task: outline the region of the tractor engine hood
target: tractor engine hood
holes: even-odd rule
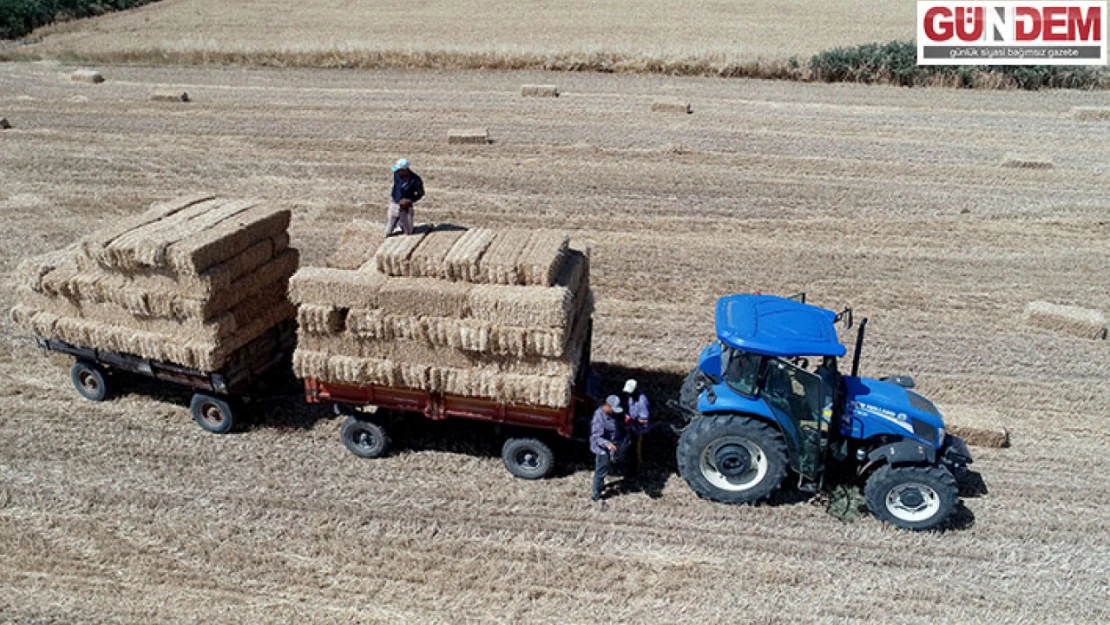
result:
[[[843,433],[859,439],[864,439],[880,435],[910,436],[939,447],[944,443],[944,423],[940,412],[930,400],[919,394],[897,385],[869,378],[845,376],[846,398],[845,418],[842,423]]]

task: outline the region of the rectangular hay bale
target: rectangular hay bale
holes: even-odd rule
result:
[[[659,112],[689,114],[693,112],[690,103],[687,101],[671,98],[653,100],[651,107],[651,112]]]
[[[101,72],[97,70],[85,69],[79,69],[71,73],[70,77],[72,81],[90,84],[96,84],[103,83],[105,80]]]
[[[445,258],[466,231],[465,228],[449,225],[438,225],[427,234],[413,251],[409,257],[410,276],[449,279],[450,272]]]
[[[557,86],[548,84],[544,85],[530,84],[526,84],[521,86],[521,95],[524,97],[559,97],[559,90]]]
[[[1024,311],[1024,322],[1028,325],[1087,339],[1102,340],[1107,338],[1108,334],[1106,318],[1102,312],[1076,306],[1060,305],[1042,301],[1029,302]]]
[[[470,128],[468,129],[450,129],[448,132],[448,144],[488,144],[490,141],[488,129],[482,128]]]
[[[530,285],[549,286],[553,285],[563,264],[568,248],[569,237],[566,233],[540,229],[532,232],[528,242],[521,251],[517,259],[517,275],[523,284]]]
[[[289,297],[295,304],[313,304],[334,306],[340,308],[356,309],[377,308],[379,304],[379,293],[383,285],[388,281],[388,277],[380,273],[367,271],[356,271],[328,268],[302,267],[290,278]]]
[[[495,323],[512,326],[558,328],[567,327],[573,313],[574,301],[573,294],[567,289],[560,287],[485,285],[474,285],[469,294],[469,307],[473,317]]]
[[[313,304],[299,304],[297,312],[297,321],[300,329],[310,334],[323,335],[336,334],[343,331],[347,313],[347,309]]]
[[[447,266],[448,278],[457,281],[480,282],[481,268],[480,261],[490,246],[495,237],[494,231],[486,228],[475,228],[463,233],[446,255],[444,261]]]
[[[447,317],[466,317],[469,313],[469,295],[472,285],[429,278],[391,278],[385,280],[378,293],[378,307],[386,314],[414,317],[428,316]]]
[[[179,89],[169,89],[161,88],[151,92],[150,100],[158,102],[174,102],[185,103],[190,101],[188,93]]]
[[[413,253],[421,243],[428,232],[427,229],[422,229],[410,235],[399,234],[388,237],[380,244],[374,255],[375,266],[379,272],[389,276],[411,276],[411,263],[410,259]]]
[[[356,270],[372,259],[384,238],[384,225],[366,220],[355,220],[347,225],[341,235],[337,246],[325,263],[327,267],[332,268]]]
[[[520,274],[517,264],[522,252],[530,244],[532,231],[523,229],[504,229],[497,232],[491,243],[479,261],[479,270],[481,281],[491,284],[501,284],[510,285],[523,284],[523,278]]]

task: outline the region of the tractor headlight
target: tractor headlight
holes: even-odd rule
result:
[[[938,440],[938,430],[933,426],[916,419],[912,422],[914,434],[918,437],[927,441],[934,442]]]

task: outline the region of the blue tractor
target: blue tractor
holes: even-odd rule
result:
[[[716,341],[702,350],[697,366],[685,380],[677,406],[690,420],[681,433],[677,450],[679,473],[700,497],[727,503],[754,503],[769,497],[792,472],[802,491],[818,492],[830,465],[853,467],[862,480],[868,508],[877,519],[911,530],[928,530],[944,524],[958,503],[958,480],[972,460],[964,441],[946,432],[941,414],[930,400],[911,390],[914,382],[909,377],[865,378],[857,374],[867,319],[860,321],[850,376],[839,373],[837,362],[848,351],[838,340],[834,324],[853,325],[851,308],[840,313],[806,304],[804,294],[790,298],[756,294],[723,296],[716,305]]]

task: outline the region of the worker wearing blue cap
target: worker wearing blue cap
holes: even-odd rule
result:
[[[422,179],[416,173],[411,171],[409,161],[402,157],[392,166],[393,176],[393,185],[387,217],[385,236],[390,236],[399,225],[405,234],[412,234],[413,228],[414,204],[425,195]]]

